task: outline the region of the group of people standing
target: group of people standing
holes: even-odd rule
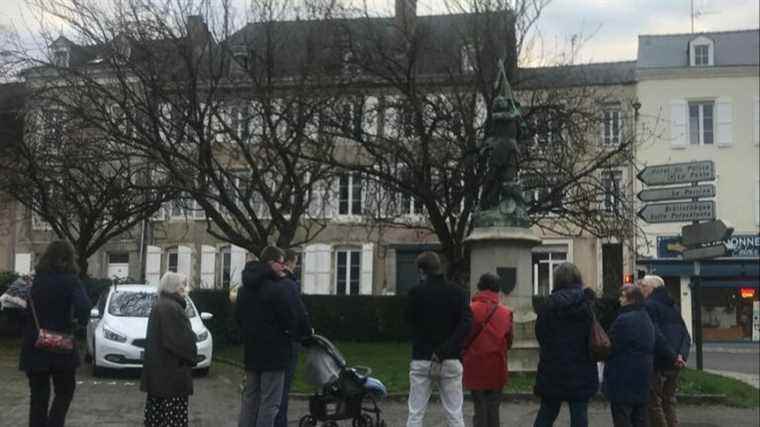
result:
[[[407,427],[422,426],[433,382],[437,384],[448,427],[463,427],[463,388],[471,391],[475,413],[473,423],[475,427],[499,426],[499,408],[502,390],[508,380],[507,353],[512,344],[513,328],[512,312],[500,302],[497,278],[490,274],[483,275],[477,285],[478,290],[469,303],[465,290],[445,280],[438,257],[428,251],[416,258],[421,283],[410,291],[406,317],[412,328],[412,352]],[[610,404],[613,425],[617,427],[671,427],[679,425],[674,404],[679,370],[685,366],[691,343],[687,329],[677,307],[658,276],[650,275],[640,280],[637,286],[629,285],[621,289],[619,314],[608,331],[612,349],[604,365],[602,389]],[[571,263],[563,263],[553,271],[554,288],[544,305],[537,308],[535,332],[539,345],[539,360],[534,392],[542,400],[533,427],[548,427],[555,423],[563,402],[568,402],[572,427],[588,426],[588,402],[600,390],[598,365],[590,350],[595,294],[590,288],[585,288],[579,270]]]
[[[513,337],[513,313],[501,303],[497,276],[485,273],[477,283],[478,292],[470,299],[463,288],[446,281],[438,255],[427,251],[416,258],[420,283],[410,290],[405,316],[411,328],[412,344],[407,427],[421,427],[434,384],[438,388],[449,427],[463,427],[463,389],[471,390],[475,412],[474,427],[499,427],[499,406],[508,377],[507,356]],[[679,371],[685,365],[692,342],[679,312],[659,276],[646,276],[636,285],[621,288],[619,315],[608,330],[612,348],[604,367],[602,390],[609,401],[614,426],[676,427],[675,395]],[[297,253],[267,246],[258,259],[247,262],[235,303],[234,316],[241,329],[246,375],[239,418],[240,427],[286,427],[288,396],[298,358],[299,342],[314,334],[295,273]],[[533,426],[553,426],[563,402],[568,402],[572,427],[588,426],[587,405],[599,389],[598,367],[589,349],[595,293],[584,286],[578,268],[567,262],[554,269],[554,289],[545,304],[538,308],[535,330],[540,349],[534,393],[542,400]],[[90,302],[80,283],[72,246],[59,240],[50,244],[38,263],[29,299],[35,318],[25,323],[19,368],[27,374],[31,393],[29,426],[62,426],[75,389],[75,371],[80,362],[76,346],[69,352],[51,352],[37,347],[40,330],[67,331],[72,314],[82,326],[89,321]],[[166,273],[159,284],[159,297],[149,316],[141,390],[146,391],[145,426],[186,426],[188,422],[188,396],[193,393],[192,371],[197,355],[194,335],[185,312],[187,278],[178,273]],[[51,380],[56,394],[50,406]]]

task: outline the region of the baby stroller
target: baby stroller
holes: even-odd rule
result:
[[[381,410],[377,404],[377,400],[387,395],[385,387],[379,380],[369,377],[371,370],[365,367],[348,368],[344,358],[335,346],[323,336],[315,335],[304,342],[305,352],[305,381],[316,387],[317,391],[309,398],[309,414],[303,416],[299,421],[299,427],[315,427],[319,421],[325,427],[337,427],[339,420],[352,420],[352,427],[385,427],[385,422],[381,417]]]

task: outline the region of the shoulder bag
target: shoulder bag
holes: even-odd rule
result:
[[[589,304],[589,310],[591,314],[591,323],[589,343],[591,359],[596,362],[603,361],[607,359],[611,351],[611,341],[601,325],[596,318],[593,310]]]
[[[467,344],[465,347],[463,353],[464,351],[465,353],[472,343],[476,341],[479,336],[483,331],[487,325],[493,315],[497,309],[498,308],[498,304],[493,304],[493,307],[487,317],[486,317],[479,330]]]
[[[72,353],[74,349],[74,339],[73,335],[54,331],[47,329],[40,328],[38,318],[31,295],[29,300],[35,324],[38,331],[38,336],[34,344],[34,347],[41,350],[57,353],[65,354]]]

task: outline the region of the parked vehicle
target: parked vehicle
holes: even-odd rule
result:
[[[141,368],[144,355],[147,324],[151,309],[158,296],[157,289],[152,286],[140,284],[130,284],[128,285],[114,285],[102,293],[96,305],[90,312],[90,321],[87,327],[87,358],[90,362],[95,376],[102,376],[105,369],[120,369]],[[214,315],[205,312],[199,314],[191,299],[187,297],[186,312],[195,334],[199,360],[195,368],[202,376],[207,373],[211,365],[213,341],[211,333],[202,321],[211,319]]]

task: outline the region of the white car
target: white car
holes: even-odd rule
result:
[[[90,320],[87,327],[87,358],[90,362],[95,376],[102,376],[104,369],[118,369],[141,368],[143,363],[148,319],[153,305],[159,296],[155,286],[136,284],[128,285],[113,285],[103,292],[90,313]],[[211,364],[213,343],[210,331],[205,326],[202,320],[209,320],[214,316],[210,313],[198,313],[191,299],[186,297],[187,304],[186,311],[195,334],[199,360],[195,368],[203,375],[207,373]]]

